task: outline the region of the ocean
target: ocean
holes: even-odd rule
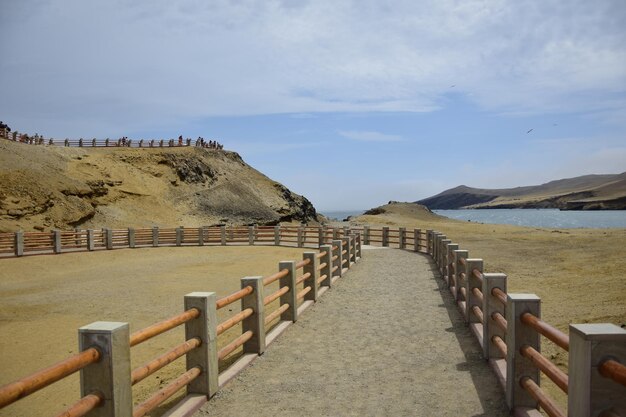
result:
[[[579,211],[561,211],[557,209],[477,209],[473,210],[432,210],[438,214],[450,218],[481,223],[502,224],[550,228],[626,228],[626,210]]]

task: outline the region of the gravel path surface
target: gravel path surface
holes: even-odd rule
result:
[[[194,416],[431,416],[508,416],[503,396],[495,377],[482,357],[479,345],[463,322],[448,291],[439,291],[443,281],[434,278],[432,266],[426,256],[398,250],[382,249],[364,250],[364,257],[314,305],[302,314],[299,320],[272,344],[267,351],[198,411]]]

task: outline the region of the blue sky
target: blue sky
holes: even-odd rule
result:
[[[310,199],[319,210],[367,209],[390,200],[413,201],[461,184],[484,188],[521,186],[590,173],[626,172],[626,5],[622,0],[578,1],[431,0],[415,1],[101,1],[8,1],[0,2],[0,118],[17,130],[57,137],[97,137],[166,138],[179,136],[216,138],[260,171]]]

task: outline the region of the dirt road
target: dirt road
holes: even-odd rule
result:
[[[480,347],[464,324],[447,291],[440,291],[441,281],[436,280],[427,256],[398,250],[372,249],[365,252],[362,260],[292,326],[258,359],[203,407],[196,416],[372,416],[507,416],[503,393],[490,369],[481,356]]]

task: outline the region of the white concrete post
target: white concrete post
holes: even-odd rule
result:
[[[626,415],[626,388],[615,381],[600,374],[600,366],[604,361],[611,359],[626,366],[626,330],[612,324],[595,324],[570,324],[569,329],[570,344],[569,357],[568,417],[584,417],[604,415],[604,411],[610,410],[614,413],[606,415]]]
[[[413,230],[414,246],[413,251],[415,252],[419,252],[420,238],[421,233],[420,229],[415,229]]]
[[[433,230],[431,229],[427,229],[426,232],[426,253],[430,254],[431,256],[433,253],[432,246]]]
[[[350,269],[351,251],[351,243],[350,238],[346,236],[341,239],[343,244],[343,248],[346,250],[345,256],[342,257],[342,262],[345,260],[346,269]],[[343,264],[342,263],[342,268],[343,268]]]
[[[350,258],[352,263],[356,263],[357,257],[357,235],[359,234],[352,234],[350,235],[351,245],[351,256]]]
[[[254,245],[255,241],[255,227],[251,225],[249,226],[248,227],[248,241],[249,245]]]
[[[182,226],[181,226],[177,228],[176,229],[176,246],[181,246],[184,238],[184,230]]]
[[[53,249],[54,253],[61,253],[62,249],[61,235],[61,231],[57,230],[55,230],[51,233],[53,233]]]
[[[74,243],[76,246],[80,247],[81,243],[81,239],[79,235],[81,231],[81,229],[79,228],[74,228],[74,234],[75,238]]]
[[[343,235],[344,237],[350,235],[351,232],[349,226],[343,226]]]
[[[304,300],[311,300],[316,301],[318,297],[318,285],[319,271],[318,269],[319,265],[319,261],[317,257],[318,252],[303,252],[303,260],[310,260],[309,264],[303,267],[303,274],[310,273],[310,277],[304,281],[304,287],[309,286],[311,287],[311,290],[305,295]]]
[[[482,303],[478,302],[478,298],[474,292],[474,288],[478,288],[482,293],[483,287],[482,282],[472,274],[473,269],[478,269],[482,274],[483,270],[483,263],[482,259],[467,259],[466,257],[465,265],[467,269],[465,273],[465,280],[464,285],[467,296],[467,300],[465,300],[465,321],[469,323],[480,323],[480,320],[476,316],[472,310],[472,306],[478,306],[484,312]],[[483,313],[483,320],[486,320],[486,316]],[[467,256],[467,251],[465,251],[465,256]],[[483,293],[483,299],[486,297]]]
[[[264,290],[263,277],[259,276],[247,277],[241,279],[241,289],[251,286],[255,291],[241,299],[241,311],[251,307],[254,313],[242,322],[242,332],[253,331],[253,337],[243,345],[243,349],[244,353],[256,353],[260,355],[264,353],[266,347],[266,343],[264,302]]]
[[[204,227],[199,227],[198,230],[198,245],[200,246],[204,246],[205,235],[205,231]]]
[[[540,336],[538,332],[521,322],[521,315],[528,312],[540,318],[540,298],[534,294],[508,294],[506,311],[507,329],[506,335],[507,357],[506,402],[510,410],[520,407],[537,408],[538,403],[520,384],[522,378],[529,377],[539,386],[539,369],[530,361],[521,355],[520,350],[522,346],[527,345],[540,352]]]
[[[326,275],[326,277],[322,282],[321,280],[320,286],[325,286],[330,287],[331,285],[332,277],[331,273],[332,267],[332,245],[321,245],[319,249],[321,253],[322,252],[326,252],[326,255],[321,258],[320,261],[323,265],[325,262],[326,266],[320,270],[320,276]]]
[[[100,352],[100,360],[80,370],[80,379],[81,397],[96,392],[100,393],[104,399],[101,405],[95,408],[89,415],[96,417],[132,417],[131,367],[130,358],[130,336],[128,323],[110,322],[95,322],[86,326],[79,328],[79,351],[94,347]]]
[[[382,246],[384,247],[388,247],[389,245],[389,227],[383,227],[382,230]]]
[[[366,245],[370,245],[370,226],[364,226],[364,228],[363,243]]]
[[[106,249],[110,250],[113,249],[113,233],[112,229],[107,229],[104,229]]]
[[[274,245],[279,247],[281,239],[280,231],[280,227],[281,226],[278,225],[274,226]]]
[[[444,238],[446,239],[441,239],[441,261],[440,270],[443,277],[450,287],[448,279],[448,266],[449,262],[448,255],[448,245],[453,243],[450,239]]]
[[[159,245],[159,228],[155,226],[152,229],[152,243],[153,247],[158,247]]]
[[[355,263],[356,261],[356,260],[362,258],[362,244],[361,235],[362,234],[358,233],[356,235],[356,246],[357,250],[356,252]]]
[[[135,229],[133,228],[128,228],[128,236],[129,248],[135,248],[136,244],[135,243]]]
[[[332,238],[333,240],[337,240],[339,237],[339,229],[335,227],[333,227],[332,230]]]
[[[473,317],[477,320],[470,319],[474,315],[471,311],[472,305],[477,305],[482,309],[482,304],[476,304],[476,296],[471,293],[470,278],[465,270],[465,266],[461,264],[461,259],[467,259],[469,254],[467,250],[454,250],[453,253],[454,266],[453,270],[455,283],[458,285],[457,292],[457,302],[460,298],[460,288],[464,287],[468,298],[464,300],[466,302],[465,317],[467,322],[479,322],[475,316]],[[465,272],[465,281],[462,281],[461,274]],[[479,281],[477,287],[482,290],[480,282]],[[474,304],[470,301],[473,300]]]
[[[298,248],[302,248],[304,246],[303,235],[303,230],[302,226],[299,226],[297,229],[297,246]]]
[[[449,243],[446,249],[446,274],[448,283],[448,287],[455,285],[458,294],[459,290],[459,286],[454,273],[454,251],[459,249],[459,245],[455,243]],[[457,301],[459,297],[457,293],[457,299]]]
[[[95,249],[94,234],[94,230],[90,229],[88,229],[87,232],[87,247],[88,251],[92,251]]]
[[[496,325],[492,317],[496,312],[506,318],[506,306],[499,301],[492,293],[493,288],[498,288],[506,293],[507,291],[507,275],[500,273],[483,273],[483,281],[482,285],[483,299],[483,303],[482,308],[484,320],[483,325],[483,355],[487,360],[496,359],[505,359],[498,348],[496,348],[493,342],[493,337],[498,335],[504,342],[506,339],[506,332]],[[483,259],[468,259],[467,262],[469,274],[474,268],[483,271]]]
[[[199,338],[202,344],[197,348],[190,351],[186,356],[186,369],[189,370],[197,366],[202,369],[201,375],[187,386],[187,394],[201,394],[211,398],[219,389],[218,378],[217,322],[216,307],[216,294],[212,292],[193,292],[185,295],[184,304],[185,311],[196,307],[200,312],[200,316],[185,323],[185,339]]]
[[[406,247],[406,229],[404,228],[399,228],[399,233],[398,231],[399,237],[399,249],[405,249]]]
[[[15,232],[14,245],[14,250],[15,256],[23,256],[24,252],[24,235],[23,231],[17,231],[19,232]]]
[[[220,233],[221,245],[226,245],[226,226],[224,225],[220,225]]]
[[[296,322],[298,318],[297,305],[296,270],[296,261],[281,261],[279,264],[279,271],[285,269],[289,271],[285,277],[280,278],[280,287],[288,286],[290,291],[280,296],[280,305],[288,304],[289,308],[281,314],[281,320]]]
[[[332,256],[337,256],[333,264],[333,268],[337,267],[337,269],[334,274],[333,276],[341,277],[343,268],[342,267],[342,263],[343,255],[342,257],[343,246],[342,241],[338,239],[332,241],[332,246],[336,246],[338,248],[336,252],[337,253]]]
[[[325,234],[324,236],[325,229],[323,226],[319,226],[318,229],[318,247],[320,247],[325,244]]]

